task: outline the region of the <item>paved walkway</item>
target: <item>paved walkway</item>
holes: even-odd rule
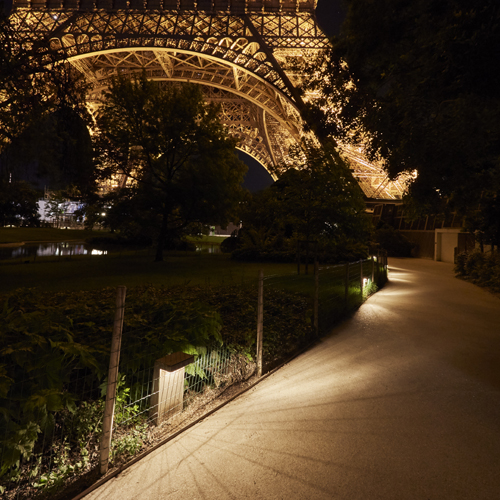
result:
[[[250,391],[92,493],[86,499],[152,500],[231,499],[398,499],[475,500],[500,498],[500,299],[472,285],[453,278],[452,265],[423,260],[391,259],[390,284],[366,302],[353,318],[337,328],[318,345],[283,368]]]

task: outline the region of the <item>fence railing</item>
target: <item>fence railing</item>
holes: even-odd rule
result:
[[[183,426],[187,420],[201,416],[205,408],[233,384],[261,374],[299,347],[311,342],[340,318],[360,305],[387,277],[387,256],[380,254],[367,260],[347,264],[310,267],[311,274],[259,275],[257,286],[252,287],[255,315],[255,350],[252,359],[230,346],[217,346],[185,352],[159,353],[154,344],[144,340],[153,325],[133,323],[134,309],[127,309],[124,287],[118,289],[114,321],[99,326],[107,344],[113,337],[111,348],[107,348],[110,363],[106,380],[91,364],[85,365],[86,348],[70,343],[42,342],[43,330],[31,340],[42,355],[34,360],[21,351],[9,365],[0,361],[0,491],[5,499],[35,498],[40,494],[66,486],[77,478],[88,477],[87,481],[95,480],[111,466],[116,466],[161,441]],[[125,349],[127,369],[122,366],[121,354]]]

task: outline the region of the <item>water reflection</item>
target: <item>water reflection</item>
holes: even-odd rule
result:
[[[220,245],[218,244],[204,243],[197,243],[196,246],[196,251],[199,252],[208,253],[212,253],[216,254],[217,253],[221,253]]]
[[[90,255],[106,255],[108,250],[100,250],[93,248],[86,244],[82,243],[57,242],[51,243],[29,244],[15,247],[0,247],[0,260],[16,259],[57,256]]]
[[[108,250],[101,250],[94,248],[87,244],[75,242],[55,242],[49,243],[28,244],[20,246],[10,246],[0,247],[0,260],[21,259],[25,259],[43,257],[68,257],[81,255],[100,256],[108,254]],[[216,254],[221,253],[220,244],[206,243],[200,242],[196,244],[196,251],[205,253]],[[116,247],[115,251],[121,250]]]

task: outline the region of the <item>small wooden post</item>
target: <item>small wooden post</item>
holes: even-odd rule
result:
[[[258,377],[262,377],[262,368],[263,370],[262,361],[263,327],[263,287],[264,281],[262,268],[259,272],[258,289],[258,299],[257,322],[257,373]]]
[[[361,298],[363,295],[363,261],[361,258],[360,263],[360,290]]]
[[[348,300],[349,281],[349,263],[346,263],[345,272],[345,302],[349,301]]]
[[[100,473],[105,474],[108,469],[109,458],[111,443],[114,412],[116,397],[117,380],[120,354],[126,292],[126,286],[119,286],[117,289],[116,306],[112,338],[110,360],[108,374],[105,408],[103,423],[103,432],[100,445]]]
[[[371,281],[373,284],[375,280],[375,262],[373,254],[371,257],[372,268],[372,272]]]
[[[314,268],[315,282],[314,306],[314,323],[315,333],[317,337],[319,334],[319,320],[318,316],[319,312],[319,267],[316,259]]]

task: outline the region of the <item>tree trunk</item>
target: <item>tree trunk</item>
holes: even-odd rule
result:
[[[305,274],[308,275],[309,254],[309,237],[307,234],[306,245],[306,257],[305,270]]]
[[[163,251],[166,238],[168,230],[168,210],[169,209],[165,208],[162,220],[162,224],[160,230],[158,238],[156,254],[155,258],[155,262],[163,262]]]

